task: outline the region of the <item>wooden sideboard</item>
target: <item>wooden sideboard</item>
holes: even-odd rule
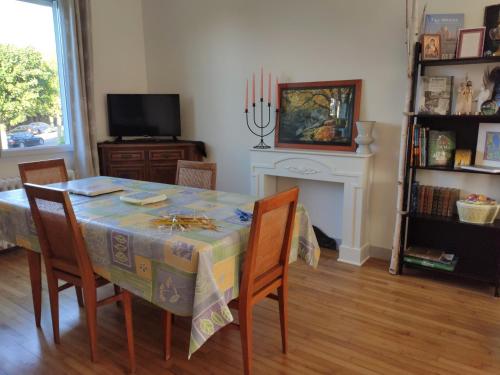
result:
[[[116,143],[110,142],[98,143],[98,149],[101,175],[131,179],[141,180],[171,184],[175,183],[177,160],[184,160],[201,161],[203,156],[203,147],[199,148],[201,143],[177,141],[178,142],[145,142],[141,143],[131,142]]]

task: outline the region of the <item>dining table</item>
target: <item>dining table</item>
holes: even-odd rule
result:
[[[233,321],[233,316],[228,306],[229,302],[238,297],[241,274],[251,226],[251,215],[256,197],[248,195],[144,181],[100,176],[78,180],[92,184],[108,184],[119,187],[124,190],[92,197],[75,194],[69,194],[95,273],[115,284],[175,315],[191,317],[191,330],[188,358],[216,332]],[[0,238],[15,244],[28,250],[32,288],[40,294],[34,301],[34,309],[40,311],[41,295],[40,248],[36,231],[24,189],[0,192]],[[315,269],[319,261],[320,251],[310,218],[304,206],[299,203],[296,213],[290,259],[291,263],[300,258]],[[186,228],[158,225],[156,219],[184,215],[213,219],[217,229]],[[137,205],[122,201],[119,197],[136,192],[146,192],[165,195],[167,200],[147,205]],[[67,189],[69,183],[56,183],[48,186]]]

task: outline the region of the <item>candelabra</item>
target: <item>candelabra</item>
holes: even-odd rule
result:
[[[252,103],[253,119],[249,121],[249,112],[247,107],[245,110],[246,123],[249,130],[255,135],[260,138],[260,142],[253,148],[258,149],[267,149],[272,147],[267,145],[266,145],[263,138],[269,135],[275,130],[275,124],[269,131],[267,129],[271,122],[271,103],[268,101],[267,106],[268,118],[266,123],[264,120],[264,100],[261,96],[260,101],[260,124],[257,122],[256,103]],[[280,109],[276,108],[276,116],[280,115],[279,114],[279,110]],[[256,126],[257,131],[252,130],[252,126]]]

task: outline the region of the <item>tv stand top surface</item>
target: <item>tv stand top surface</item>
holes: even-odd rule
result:
[[[175,136],[170,139],[161,138],[149,137],[130,139],[124,139],[121,137],[117,137],[115,140],[111,141],[106,141],[102,143],[124,144],[148,143],[170,143],[179,142],[178,138]]]

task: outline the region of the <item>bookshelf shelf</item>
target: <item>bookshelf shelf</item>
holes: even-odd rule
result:
[[[500,284],[500,220],[484,225],[472,224],[460,222],[455,210],[455,216],[451,217],[411,213],[403,216],[399,257],[401,275],[406,267],[411,268],[417,273],[421,270],[482,281],[492,284],[495,288],[495,296],[499,296]],[[474,163],[480,123],[500,123],[500,115],[438,115],[414,113],[408,117],[407,131],[409,135],[406,147],[403,211],[436,212],[450,213],[457,198],[455,189],[438,189],[415,184],[424,175],[417,173],[426,170],[436,173],[451,173],[466,174],[468,178],[460,179],[464,184],[480,177],[477,175],[496,175],[492,173],[444,167],[417,166],[412,164],[427,164],[429,155],[426,146],[431,131],[454,132],[456,149],[471,150],[471,159]],[[458,263],[453,271],[447,271],[407,262],[404,259],[406,249],[413,246],[434,249],[441,249],[458,257]],[[412,93],[410,100],[410,111],[417,111],[416,99],[419,76],[429,66],[443,66],[500,63],[500,57],[424,61],[420,60],[421,44],[415,43],[415,58],[413,62]],[[468,186],[454,186],[463,191]],[[426,129],[420,139],[420,129]],[[417,142],[413,141],[415,136],[419,137]],[[432,175],[433,179],[441,175]],[[450,199],[448,194],[453,194]],[[424,148],[422,153],[421,144]]]
[[[421,67],[421,74],[424,75],[426,67],[439,66],[464,65],[487,64],[500,64],[500,57],[492,56],[493,57],[469,58],[458,59],[436,60],[419,60],[418,63]]]
[[[467,279],[474,280],[486,283],[490,283],[492,278],[482,276],[482,275],[471,272],[465,271],[460,269],[460,261],[459,259],[456,269],[453,271],[448,271],[435,268],[432,268],[413,263],[406,262],[404,261],[405,267],[412,268],[429,272],[436,273],[443,275],[446,275],[457,278],[463,278]]]
[[[463,173],[479,174],[492,175],[499,175],[495,173],[494,173],[478,171],[463,169],[450,167],[432,167],[426,166],[428,167],[418,166],[414,166],[410,168],[414,168],[420,170],[429,170],[441,172]]]
[[[481,64],[496,63],[500,63],[500,56],[493,56],[489,57],[469,58],[454,59],[434,60],[419,60],[420,65],[431,66],[436,66],[459,65],[466,65]]]
[[[416,114],[412,116],[420,120],[440,120],[455,121],[465,123],[473,122],[478,123],[500,123],[500,115],[444,115],[422,114]]]
[[[431,215],[419,214],[410,214],[410,218],[414,220],[419,220],[426,221],[443,223],[450,224],[458,226],[466,227],[470,226],[477,227],[484,230],[491,230],[500,231],[500,220],[496,220],[493,224],[477,224],[461,222],[457,216],[448,217],[444,216]]]

